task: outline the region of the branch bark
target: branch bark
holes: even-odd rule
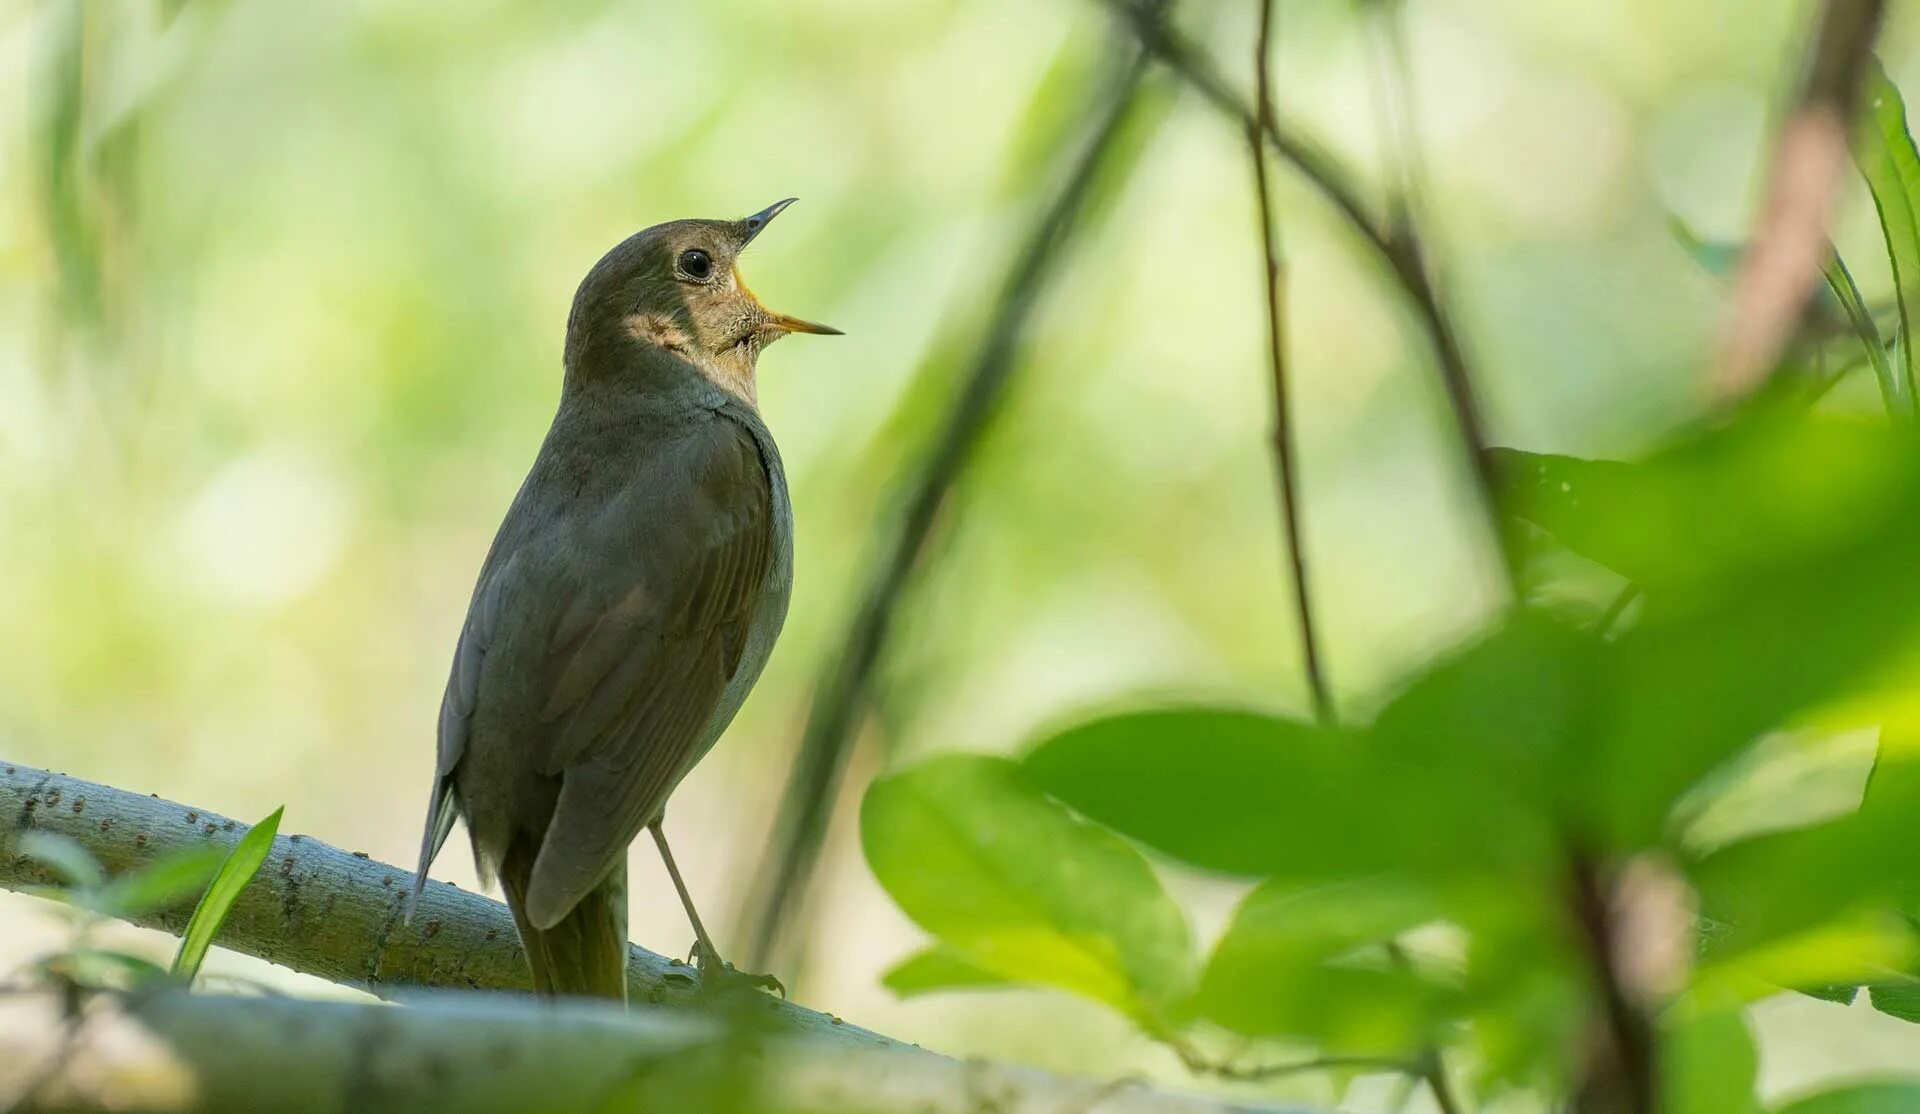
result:
[[[511,916],[504,905],[445,882],[429,882],[411,926],[401,919],[412,872],[298,835],[276,837],[271,856],[233,908],[218,939],[220,946],[383,996],[419,988],[531,990],[530,978]],[[0,763],[0,888],[15,889],[58,881],[41,863],[11,850],[21,832],[42,830],[68,837],[86,849],[111,876],[126,873],[182,849],[210,844],[230,849],[249,826],[200,809],[22,765]],[[629,998],[635,1003],[688,1004],[696,997],[690,967],[635,946],[628,957]],[[846,1044],[902,1047],[901,1043],[778,998],[761,995],[755,1003],[777,1027]],[[191,911],[182,907],[144,914],[136,924],[178,934]]]
[[[1015,1067],[953,1060],[772,996],[754,993],[701,999],[685,965],[636,947],[628,960],[632,1008],[624,1012],[601,1003],[434,989],[527,990],[530,978],[506,907],[443,882],[428,885],[412,925],[400,921],[411,872],[294,834],[276,838],[270,859],[232,908],[218,945],[401,1001],[404,1006],[188,994],[178,987],[86,998],[75,1014],[73,997],[59,990],[0,992],[0,1109],[179,1111],[323,1111],[730,1110],[792,1114],[1034,1112],[1085,1114],[1305,1114],[1300,1110],[1170,1095],[1133,1082],[1099,1083]],[[55,883],[50,870],[14,849],[23,832],[49,832],[74,840],[115,877],[192,846],[232,847],[249,827],[205,810],[23,765],[0,762],[0,889]],[[142,915],[134,923],[178,933],[189,911],[181,907]]]
[[[74,1019],[57,990],[0,998],[0,1105],[33,1109],[187,1112],[276,1111],[285,1114],[435,1110],[511,1114],[532,1110],[633,1111],[693,1110],[761,1114],[845,1114],[908,1110],[918,1114],[1059,1114],[1288,1114],[1280,1109],[1159,1093],[1137,1085],[1071,1080],[1032,1070],[954,1060],[912,1048],[826,1043],[814,1037],[753,1035],[716,1017],[648,1006],[625,1011],[587,1000],[536,1005],[513,996],[438,992],[420,995],[405,1008],[284,998],[195,995],[173,988],[150,993],[95,996]]]

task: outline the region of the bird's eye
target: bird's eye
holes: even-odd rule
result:
[[[699,249],[688,249],[679,255],[679,269],[688,277],[697,281],[704,281],[712,275],[712,261],[708,253]]]

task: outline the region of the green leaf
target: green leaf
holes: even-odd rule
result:
[[[193,912],[183,933],[180,947],[172,966],[172,973],[190,983],[196,975],[210,946],[233,906],[269,855],[284,809],[282,805],[247,831],[229,854]]]
[[[1832,821],[1737,842],[1707,855],[1689,869],[1702,916],[1719,926],[1702,951],[1705,960],[1722,962],[1859,910],[1891,912],[1901,894],[1920,881],[1920,861],[1911,849],[1920,845],[1920,764],[1910,754],[1883,759],[1866,800],[1856,812]],[[1871,962],[1863,959],[1857,976],[1871,976]],[[1845,966],[1845,955],[1829,954],[1835,966]]]
[[[87,905],[102,915],[123,918],[165,909],[185,901],[200,893],[222,864],[224,856],[219,847],[209,845],[182,849],[160,859],[135,872],[120,877],[101,887],[91,897]]]
[[[1870,189],[1880,221],[1895,280],[1900,319],[1900,377],[1909,409],[1915,399],[1915,347],[1910,338],[1913,327],[1920,326],[1920,155],[1909,132],[1904,101],[1876,58],[1863,75],[1861,95],[1864,110],[1853,138],[1853,152],[1858,166]]]
[[[1480,800],[1477,765],[1468,755],[1435,769],[1423,751],[1398,756],[1386,748],[1370,748],[1364,736],[1234,708],[1174,707],[1100,717],[1064,730],[1034,747],[1023,763],[1034,782],[1081,813],[1180,861],[1227,874],[1329,882],[1398,870],[1430,878],[1509,877],[1517,863],[1534,862],[1544,845],[1521,813]]]
[[[968,964],[1007,980],[1060,987],[1106,1003],[1141,1021],[1153,1019],[1165,1004],[1184,995],[1191,984],[1193,961],[1188,925],[1143,858],[1124,841],[1072,815],[1034,789],[1014,763],[996,757],[940,756],[875,781],[862,803],[862,838],[868,862],[883,886],[907,914]]]
[[[1895,419],[1909,417],[1914,413],[1914,401],[1909,395],[1907,381],[1894,367],[1889,359],[1870,309],[1838,251],[1830,248],[1822,270],[1828,288],[1860,343],[1873,370],[1887,413]]]
[[[1428,793],[1460,792],[1483,818],[1498,820],[1498,827],[1485,833],[1489,850],[1500,856],[1518,839],[1526,849],[1546,851],[1548,818],[1562,812],[1560,801],[1581,789],[1565,776],[1568,756],[1584,748],[1589,728],[1594,639],[1540,612],[1518,609],[1494,630],[1423,669],[1380,713],[1368,744],[1381,760],[1402,763],[1430,779]]]
[[[1774,1114],[1909,1114],[1920,1109],[1920,1082],[1889,1082],[1846,1084],[1775,1107]]]
[[[168,976],[166,969],[143,957],[112,950],[88,948],[77,948],[49,956],[37,963],[37,968],[45,975],[72,985],[93,989],[132,989],[148,985]]]
[[[1911,459],[1882,426],[1804,419],[1799,413],[1762,407],[1724,428],[1686,436],[1645,460],[1628,463],[1499,449],[1488,450],[1506,508],[1550,533],[1570,549],[1629,578],[1668,608],[1723,600],[1740,593],[1750,576],[1801,566],[1885,524],[1912,494]]]
[[[81,889],[97,886],[102,882],[103,873],[97,861],[76,841],[69,837],[56,833],[34,830],[23,833],[16,842],[17,853],[37,861],[53,870],[70,887]]]
[[[1758,1059],[1754,1041],[1742,1014],[1736,1010],[1685,1014],[1668,1020],[1663,1027],[1660,1061],[1662,1104],[1660,1109],[1667,1114],[1748,1114],[1759,1109],[1756,1093]]]
[[[1869,986],[1870,1002],[1875,1010],[1893,1017],[1910,1022],[1920,1022],[1920,980],[1880,983]]]
[[[945,948],[936,946],[917,953],[893,967],[882,978],[882,984],[903,998],[943,990],[1003,988],[1009,984],[1004,978],[973,965],[964,958]]]
[[[1388,957],[1381,945],[1402,932],[1436,918],[1439,907],[1429,895],[1401,881],[1377,877],[1321,888],[1268,883],[1256,888],[1242,904],[1211,957],[1189,1011],[1244,1036],[1305,1038],[1324,1048],[1396,1055],[1424,1045],[1451,994]]]

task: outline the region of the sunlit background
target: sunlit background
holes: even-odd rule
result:
[[[669,822],[696,895],[728,945],[809,701],[867,566],[876,522],[935,427],[1007,260],[1086,134],[1087,106],[1127,46],[1095,0],[830,0],[683,4],[16,0],[0,8],[0,755],[251,819],[285,803],[285,829],[411,864],[433,761],[432,725],[474,572],[555,407],[564,316],[576,282],[604,249],[638,227],[679,216],[738,217],[791,194],[801,198],[742,267],[772,307],[840,326],[846,338],[789,340],[762,361],[761,401],[794,483],[799,579],[784,640],[731,734],[678,793]],[[881,763],[941,748],[1012,749],[1044,723],[1139,692],[1224,694],[1295,711],[1306,707],[1275,522],[1261,280],[1249,170],[1236,128],[1158,76],[1130,172],[1058,264],[1004,409],[941,523],[930,566],[911,590],[785,978],[799,1000],[928,1046],[1097,1072],[1178,1070],[1098,1008],[1037,991],[894,1001],[876,978],[921,939],[868,877],[846,808]],[[1729,240],[1748,226],[1772,122],[1797,68],[1805,5],[1751,0],[1409,0],[1406,13],[1432,240],[1501,444],[1592,454],[1627,454],[1695,412],[1725,289],[1673,243],[1668,214]],[[1281,174],[1311,584],[1342,709],[1365,715],[1404,670],[1472,628],[1494,600],[1490,568],[1422,339],[1374,266],[1314,195]],[[1275,69],[1283,111],[1381,184],[1376,23],[1351,0],[1283,2]],[[1760,1007],[1767,1090],[1920,1055],[1920,1030],[1866,1011],[1785,998]],[[691,936],[650,848],[634,851],[634,938],[682,954]],[[1178,17],[1239,80],[1249,71],[1252,3],[1181,0]],[[45,905],[0,893],[0,968],[62,939]],[[1869,201],[1855,188],[1837,234],[1872,299],[1889,290]],[[1896,83],[1920,94],[1920,21],[1898,9],[1881,49]],[[1176,878],[1203,935],[1219,930],[1234,894]],[[224,954],[211,968],[310,993],[350,993]],[[464,839],[456,836],[437,873],[473,885]],[[1875,404],[1865,376],[1834,398]]]

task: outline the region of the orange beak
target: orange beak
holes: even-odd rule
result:
[[[841,330],[825,325],[789,316],[773,314],[766,327],[778,330],[782,333],[804,333],[820,335],[844,335]]]

